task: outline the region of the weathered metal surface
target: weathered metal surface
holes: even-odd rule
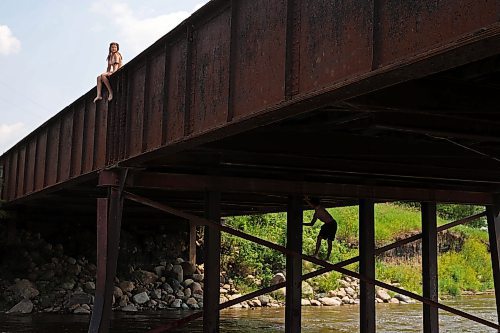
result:
[[[500,9],[499,1],[481,0],[447,0],[443,1],[425,0],[410,0],[406,1],[390,0],[377,1],[376,15],[379,23],[374,43],[376,60],[375,67],[380,67],[440,46],[453,40],[458,36],[475,31],[498,22]]]
[[[146,76],[146,64],[142,63],[139,67],[134,67],[130,73],[130,109],[128,110],[130,118],[129,131],[128,153],[131,156],[139,155],[142,151],[142,144],[144,125],[143,127],[144,109],[144,92]]]
[[[96,138],[95,139],[96,125],[96,108],[95,104],[91,101],[85,100],[85,111],[83,143],[83,148],[82,173],[87,173],[93,170],[94,158],[94,153]]]
[[[500,207],[497,202],[495,205],[489,206],[487,208],[487,218],[489,238],[489,242],[492,265],[493,276],[495,292],[497,309],[497,317],[500,322]]]
[[[223,125],[227,119],[229,78],[229,56],[230,34],[230,10],[226,9],[221,12],[212,18],[207,16],[207,22],[195,27],[193,31],[193,49],[192,60],[193,64],[192,73],[192,87],[191,114],[189,128],[191,132],[195,134],[204,132],[209,128],[213,128]]]
[[[167,107],[166,111],[167,115],[166,142],[167,144],[181,139],[184,134],[185,95],[186,75],[186,56],[188,43],[187,39],[176,39],[170,46],[166,60],[168,63],[168,91],[166,94],[167,102]]]
[[[251,178],[220,176],[212,176],[184,174],[136,172],[132,174],[127,183],[129,187],[170,190],[177,191],[203,191],[210,189],[228,193],[270,193],[286,195],[293,194],[301,195],[332,196],[357,199],[361,198],[383,200],[435,201],[440,202],[456,202],[472,204],[478,204],[482,202],[493,203],[493,196],[488,193],[480,193],[461,190],[456,191],[448,190],[436,190],[410,187],[402,188],[386,186],[376,186],[318,182],[310,182],[291,180],[276,180],[261,178]]]
[[[36,167],[34,175],[35,179],[35,191],[38,191],[44,188],[45,184],[45,170],[47,161],[46,157],[47,141],[47,129],[43,129],[36,137],[37,149],[36,154]]]
[[[374,204],[373,200],[368,200],[362,199],[359,204],[359,270],[360,274],[370,279],[375,279],[375,227]],[[375,333],[376,329],[375,291],[375,285],[364,281],[360,281],[360,333]]]
[[[73,122],[73,114],[70,109],[63,116],[61,125],[60,130],[58,162],[58,175],[57,179],[59,183],[67,180],[70,178],[71,158],[72,160],[73,132],[74,125]]]
[[[314,1],[301,1],[300,60],[300,93],[317,90],[326,87],[343,79],[371,71],[372,67],[373,25],[373,1],[360,1],[356,0],[336,1],[312,0]]]
[[[149,60],[149,69],[147,82],[149,82],[145,97],[146,105],[145,111],[146,119],[144,125],[143,146],[143,150],[152,150],[161,146],[162,142],[163,112],[163,95],[165,75],[165,54],[163,49],[161,49],[152,54]]]
[[[85,110],[85,106],[83,101],[79,101],[75,106],[73,110],[73,126],[71,152],[71,160],[70,177],[74,177],[82,174],[82,162],[84,158],[83,152],[84,130],[85,117],[86,115]]]
[[[438,249],[437,226],[436,203],[425,202],[421,204],[422,218],[422,288],[423,296],[434,301],[438,302]],[[439,325],[438,308],[423,304],[423,324],[424,332],[435,333],[439,333]]]
[[[237,119],[247,116],[258,110],[280,103],[285,99],[284,85],[285,71],[286,2],[282,0],[273,1],[259,0],[257,1],[237,1],[237,11],[235,15],[237,24],[234,29],[237,36],[234,40],[235,44],[231,46],[234,57],[234,72],[229,74],[234,77],[234,83],[231,87],[233,101],[232,106],[232,118]]]
[[[6,189],[1,198],[11,201],[52,186],[120,162],[150,158],[190,142],[202,143],[267,124],[333,102],[454,67],[500,53],[499,38],[500,1],[475,0],[369,1],[279,0],[275,1],[213,0],[175,29],[127,64],[110,79],[116,90],[113,102],[92,103],[94,89],[48,121],[0,158],[0,164],[5,166]]]
[[[301,281],[302,273],[302,260],[300,256],[286,255],[286,278],[285,323],[285,333],[301,333],[301,309],[302,285]],[[286,247],[292,251],[298,253],[302,253],[303,225],[303,221],[302,196],[290,196],[289,199],[287,213],[287,232],[286,230],[287,240]]]
[[[204,252],[204,260],[205,266],[204,277],[203,310],[204,314],[203,327],[203,333],[218,333],[219,329],[220,313],[218,308],[220,299],[220,287],[221,233],[220,229],[205,227],[204,236],[204,242],[206,250]],[[211,221],[215,224],[221,224],[220,203],[221,196],[219,192],[208,192],[206,195],[206,209],[205,214],[207,219]]]

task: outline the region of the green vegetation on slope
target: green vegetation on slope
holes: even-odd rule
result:
[[[487,246],[488,238],[486,231],[459,225],[451,230],[465,240],[460,252],[450,251],[439,255],[439,287],[442,294],[456,295],[465,290],[478,291],[492,288],[493,284],[490,257]],[[285,271],[285,258],[281,253],[227,234],[223,234],[223,247],[222,266],[237,283],[242,290],[256,289],[255,283],[244,278],[248,275],[253,275],[261,280],[263,286],[268,285],[274,273]],[[410,234],[418,233],[421,229],[421,216],[418,207],[392,204],[377,204],[375,212],[376,224],[376,247],[384,246]],[[330,262],[338,262],[358,255],[358,206],[337,208],[330,211],[339,224],[337,237],[334,243]],[[226,220],[227,224],[253,235],[281,245],[285,245],[286,231],[286,213],[233,217]],[[421,293],[421,258],[415,257],[408,259],[377,260],[376,268],[377,278],[384,281],[400,284],[405,289]],[[336,288],[340,274],[333,272],[310,280],[311,285],[319,292],[325,292]],[[304,227],[303,243],[304,253],[312,253],[321,224],[319,221],[312,227]],[[304,273],[316,270],[315,265],[304,261],[303,269]],[[310,221],[313,211],[305,211],[303,221]],[[326,256],[326,246],[324,242],[319,256]],[[357,263],[346,268],[357,271]],[[447,220],[439,217],[438,224],[445,224]],[[464,217],[454,214],[454,218]]]

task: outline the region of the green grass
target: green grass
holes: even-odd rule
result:
[[[459,226],[450,230],[466,239],[463,248],[460,252],[448,252],[440,255],[438,260],[439,278],[439,286],[441,294],[456,295],[465,290],[478,291],[493,288],[493,282],[490,257],[487,248],[488,236],[485,231],[465,226]],[[246,275],[251,274],[262,279],[262,284],[266,286],[274,274],[285,270],[285,257],[278,252],[223,233],[223,247],[222,266],[240,286],[241,290],[252,290],[259,286],[249,285],[245,279]],[[421,231],[421,214],[418,207],[406,206],[394,204],[376,204],[375,209],[375,239],[377,248]],[[329,211],[338,222],[338,232],[333,246],[330,262],[338,262],[358,255],[358,206],[330,209]],[[226,219],[227,224],[253,235],[281,245],[285,245],[286,231],[286,213],[236,217]],[[420,258],[412,258],[408,260],[394,259],[387,261],[377,260],[376,269],[378,279],[388,282],[399,283],[403,288],[421,294],[421,267]],[[323,292],[337,288],[339,273],[332,272],[309,281],[316,291]],[[314,251],[317,235],[322,224],[318,222],[312,227],[303,227],[303,252],[310,254]],[[304,274],[318,268],[312,264],[304,261],[303,268]],[[313,211],[304,211],[304,221],[309,222],[313,216]],[[320,253],[322,257],[326,256],[326,245],[323,241]],[[438,218],[439,226],[450,221]],[[357,271],[359,265],[353,264],[348,269]]]

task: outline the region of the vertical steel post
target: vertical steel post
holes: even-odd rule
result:
[[[109,187],[108,198],[97,198],[97,269],[96,288],[94,305],[88,333],[105,333],[109,332],[109,327],[111,314],[114,283],[116,272],[120,237],[123,202],[123,198],[121,194],[121,189],[116,187]]]
[[[301,286],[302,264],[302,259],[296,256],[286,255],[286,296],[285,319],[285,333],[296,333],[301,332]],[[302,225],[303,219],[302,202],[302,198],[298,196],[290,196],[289,199],[287,213],[287,248],[296,252],[302,253]]]
[[[438,272],[437,229],[436,204],[428,202],[421,203],[422,225],[422,260],[423,296],[433,301],[438,301]],[[439,331],[438,308],[423,303],[423,318],[424,332],[434,333],[438,333]]]
[[[221,249],[220,245],[221,239],[221,231],[205,226],[205,255],[204,262],[205,264],[204,289],[203,301],[204,305],[203,309],[204,313],[203,318],[203,333],[219,333],[219,309],[218,311],[220,292],[220,253]],[[215,222],[220,223],[220,193],[216,192],[210,192],[206,194],[206,218]]]
[[[196,246],[197,228],[196,224],[190,222],[189,227],[189,261],[194,264],[196,264]]]
[[[375,249],[374,206],[373,200],[361,199],[359,205],[359,245],[360,267],[359,265],[360,274],[369,278],[375,279]],[[372,333],[376,332],[375,299],[375,286],[362,281],[360,281],[360,333]]]
[[[500,321],[500,255],[499,251],[500,247],[500,204],[497,203],[495,206],[486,206],[487,214],[487,218],[489,237],[491,258],[492,262],[492,266],[497,310],[497,320]]]

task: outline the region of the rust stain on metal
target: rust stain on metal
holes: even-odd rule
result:
[[[259,0],[255,1],[243,1],[238,3],[237,24],[236,31],[238,35],[235,46],[233,44],[235,61],[237,65],[234,69],[233,108],[233,118],[237,119],[263,109],[271,105],[280,103],[285,99],[284,82],[285,78],[286,10],[286,4],[284,0],[272,1]]]
[[[348,77],[371,71],[373,41],[372,37],[373,31],[373,0],[367,1],[350,0],[346,1],[332,1],[315,0],[301,2],[300,71],[300,92],[302,93],[323,88]]]
[[[169,61],[169,72],[167,100],[168,107],[167,122],[168,126],[167,131],[167,143],[181,139],[184,133],[185,96],[186,68],[187,39],[179,39],[171,44],[167,61]]]
[[[378,67],[392,63],[404,57],[410,56],[422,51],[444,44],[461,35],[498,22],[499,8],[498,1],[482,0],[410,0],[406,1],[390,0],[382,0],[378,2],[379,18],[379,34],[376,42],[381,44],[378,49],[380,50]]]

